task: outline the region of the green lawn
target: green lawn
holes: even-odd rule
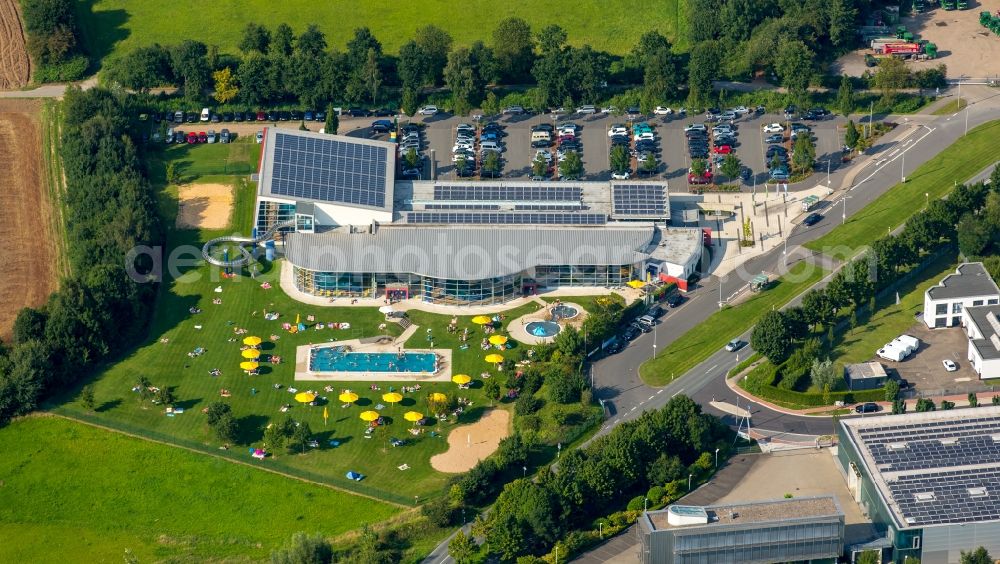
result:
[[[930,199],[938,199],[948,194],[956,182],[963,182],[1000,159],[1000,146],[996,142],[1000,129],[1000,119],[977,127],[933,158],[924,163],[908,177],[905,184],[898,184],[848,219],[847,223],[837,227],[825,235],[804,245],[813,250],[839,256],[852,256],[872,242],[903,223],[923,207],[924,195],[928,194]],[[926,142],[934,143],[932,137]]]
[[[768,290],[755,295],[737,306],[718,311],[666,347],[655,357],[642,364],[639,371],[641,379],[649,386],[664,386],[683,374],[719,350],[730,340],[751,328],[759,317],[766,311],[783,305],[823,277],[826,273],[821,268],[805,263],[799,263],[791,268],[788,276],[777,279]]]
[[[949,115],[957,112],[963,109],[967,106],[967,101],[963,98],[960,99],[952,100],[942,106],[931,113],[934,115]]]
[[[955,253],[946,253],[930,264],[913,280],[901,286],[898,291],[901,300],[896,304],[895,293],[885,297],[876,304],[876,313],[870,320],[860,319],[858,328],[851,330],[848,326],[843,334],[837,336],[838,344],[831,358],[838,364],[846,364],[864,362],[872,359],[876,351],[886,343],[904,333],[917,322],[915,314],[923,309],[925,291],[930,287],[937,284],[948,274],[954,272],[957,260]]]
[[[0,459],[0,538],[0,562],[119,562],[127,548],[141,561],[258,561],[267,558],[271,550],[283,544],[297,531],[320,532],[330,537],[357,527],[361,521],[375,522],[399,513],[399,508],[317,485],[300,482],[237,464],[52,417],[30,417],[0,428],[4,454]]]
[[[550,24],[558,24],[566,30],[571,43],[579,45],[587,43],[598,49],[620,54],[628,52],[644,32],[657,30],[674,40],[683,35],[684,0],[658,0],[640,6],[624,0],[604,2],[572,2],[565,0],[525,0],[515,3],[470,0],[459,5],[447,0],[425,0],[421,2],[396,4],[369,2],[289,0],[278,2],[263,0],[217,0],[213,2],[182,0],[168,3],[149,0],[92,0],[77,3],[84,43],[87,52],[99,59],[153,43],[174,44],[186,39],[199,40],[219,47],[222,52],[234,53],[246,23],[254,22],[273,28],[284,21],[300,34],[310,24],[317,24],[326,35],[330,48],[343,51],[355,28],[368,26],[390,54],[394,53],[423,25],[434,24],[447,30],[459,45],[468,45],[477,40],[492,44],[492,32],[497,22],[509,16],[523,17],[537,31]]]
[[[169,145],[152,154],[154,160],[162,161],[173,160],[175,170],[183,182],[188,182],[209,176],[248,175],[257,170],[262,145],[257,144],[249,137],[237,142],[226,144]],[[166,166],[161,162],[158,166]]]

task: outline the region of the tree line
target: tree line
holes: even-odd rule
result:
[[[157,284],[152,280],[140,284],[126,273],[124,264],[129,253],[139,246],[161,244],[163,236],[155,199],[137,149],[128,135],[128,116],[136,113],[132,97],[98,89],[83,91],[71,87],[65,95],[61,154],[67,185],[64,203],[68,261],[73,274],[61,281],[58,289],[41,308],[23,308],[15,318],[12,343],[0,349],[0,423],[34,409],[43,398],[69,389],[101,361],[125,350],[143,335],[156,296]],[[152,265],[147,258],[135,262],[137,272],[150,272]]]
[[[406,113],[413,113],[425,92],[445,87],[449,93],[446,102],[459,115],[474,107],[498,111],[497,100],[486,87],[490,85],[525,85],[531,105],[539,109],[600,101],[608,86],[642,84],[640,96],[644,107],[684,99],[697,108],[713,101],[712,80],[775,75],[792,94],[803,99],[834,56],[853,47],[857,40],[856,23],[870,8],[868,0],[811,1],[799,4],[765,0],[694,0],[687,3],[689,27],[686,37],[676,38],[693,47],[686,54],[656,30],[645,33],[627,54],[617,55],[570,43],[566,31],[554,24],[535,31],[522,18],[512,17],[499,22],[487,41],[477,41],[467,46],[456,46],[450,34],[435,25],[422,26],[395,54],[384,53],[382,44],[367,27],[358,28],[343,50],[330,47],[323,33],[313,24],[297,36],[286,23],[272,28],[249,22],[242,32],[238,54],[225,54],[199,41],[185,40],[178,44],[141,47],[105,64],[105,77],[127,88],[139,90],[168,85],[180,87],[187,102],[201,102],[212,88],[229,93],[229,100],[252,105],[296,100],[306,106],[323,107],[332,102],[379,105],[397,99]],[[215,72],[227,72],[222,89],[211,81]]]
[[[84,76],[89,66],[89,60],[83,51],[80,39],[80,31],[73,0],[21,0],[21,11],[27,38],[27,48],[36,66],[33,77],[36,82],[47,82],[77,80]]]
[[[755,350],[767,358],[775,368],[775,385],[787,390],[800,389],[807,375],[825,391],[835,391],[843,383],[839,375],[833,375],[820,357],[824,349],[817,337],[825,334],[827,352],[834,347],[834,327],[847,320],[856,327],[862,314],[872,315],[876,308],[876,295],[891,286],[923,261],[927,256],[943,246],[957,244],[963,255],[973,258],[998,249],[1000,244],[1000,165],[994,169],[989,184],[981,183],[957,185],[947,198],[930,201],[924,210],[917,212],[907,221],[899,234],[889,234],[873,242],[868,250],[840,270],[825,288],[813,290],[804,295],[801,305],[763,315],[753,330],[751,343]],[[1000,258],[993,256],[986,261],[992,275],[1000,274]]]

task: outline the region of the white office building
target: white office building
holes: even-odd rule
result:
[[[955,273],[947,276],[937,285],[926,290],[923,312],[923,321],[930,328],[952,327],[961,325],[965,308],[1000,304],[1000,289],[985,269],[981,262],[960,264]]]

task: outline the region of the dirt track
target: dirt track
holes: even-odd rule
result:
[[[28,83],[30,72],[30,65],[25,45],[25,37],[16,4],[18,0],[0,0],[0,90],[19,89]]]
[[[55,239],[50,231],[51,205],[43,171],[40,115],[41,101],[0,100],[0,168],[4,176],[3,188],[0,192],[0,209],[4,210],[5,219],[0,224],[0,241],[3,241],[2,262],[0,269],[0,337],[7,342],[16,313],[24,306],[38,306],[44,303],[57,284]]]

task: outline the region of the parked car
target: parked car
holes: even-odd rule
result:
[[[371,123],[371,129],[372,133],[387,133],[391,130],[392,126],[392,122],[388,120],[377,120]]]
[[[683,295],[678,293],[675,293],[667,298],[666,302],[671,308],[675,308],[683,304],[687,300]]]
[[[191,132],[187,134],[187,143],[190,144],[194,144],[198,143],[198,137],[197,133],[193,132]]]
[[[658,106],[652,111],[656,115],[669,115],[673,114],[673,110],[671,108],[662,106]]]
[[[327,116],[325,111],[317,111],[314,116],[314,120],[320,122],[325,122]]]
[[[209,130],[206,136],[206,142],[212,144],[210,143],[215,143],[217,139],[215,130]]]
[[[263,132],[261,131],[257,131],[255,137],[255,142],[259,144],[263,142]]]
[[[951,372],[957,371],[958,367],[956,363],[948,359],[944,359],[942,362],[944,367],[946,371]]]
[[[206,132],[199,132],[197,138],[198,136],[198,142],[201,143],[207,143],[208,138]]]
[[[598,113],[597,107],[593,105],[585,105],[577,108],[576,112],[580,114],[594,114]]]
[[[185,114],[185,122],[190,123],[194,123],[198,121],[199,119],[199,114],[195,112],[189,112]]]
[[[346,114],[351,117],[368,117],[368,111],[362,108],[356,107],[352,107],[347,110]]]
[[[303,119],[306,121],[313,121],[315,117],[315,112],[312,110],[308,110],[304,112]]]
[[[431,116],[436,115],[439,111],[437,107],[432,105],[428,105],[421,108],[418,112],[420,115],[427,116]]]
[[[211,117],[211,113],[210,109],[206,107],[201,110],[200,119],[201,122],[207,122],[209,121]]]
[[[867,413],[874,413],[879,411],[880,407],[877,403],[868,402],[856,406],[855,409],[856,413],[862,414]]]
[[[222,129],[219,136],[219,141],[222,143],[229,143],[232,139],[231,132],[227,129]]]
[[[738,118],[736,113],[731,111],[726,111],[719,115],[720,119],[726,121],[733,121]]]
[[[739,350],[744,347],[746,343],[739,339],[734,339],[730,341],[730,342],[726,344],[725,349],[728,352],[735,352]]]
[[[823,219],[824,216],[818,213],[812,213],[804,219],[803,224],[807,226],[811,226],[816,224]]]
[[[634,106],[626,108],[625,115],[632,119],[634,119],[642,117],[642,113],[639,107]]]
[[[525,107],[518,105],[514,105],[506,107],[502,111],[502,113],[508,115],[523,115],[525,112]]]
[[[781,133],[777,133],[769,135],[765,138],[765,143],[770,144],[779,144],[784,142],[784,135]]]
[[[786,129],[779,123],[771,123],[763,126],[762,125],[762,129],[764,133],[783,133]]]
[[[187,135],[182,131],[177,130],[179,131],[175,131],[174,142],[176,144],[182,144],[186,143],[186,139]]]
[[[295,121],[299,121],[303,120],[303,115],[301,111],[297,110],[293,110],[290,112],[290,116],[291,120]]]
[[[730,111],[740,115],[745,115],[750,113],[750,109],[745,106],[738,106],[736,107],[731,109]]]
[[[612,179],[617,180],[626,180],[630,179],[630,171],[624,171],[622,172],[612,172]]]

